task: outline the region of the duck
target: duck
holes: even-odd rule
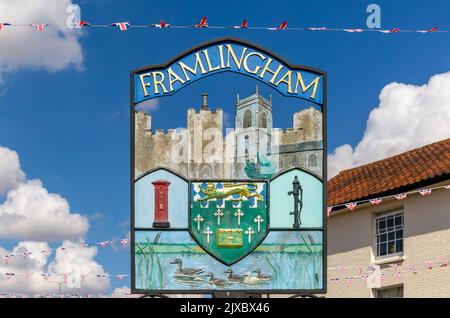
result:
[[[270,276],[272,275],[266,274],[261,274],[260,268],[257,268],[257,269],[253,271],[253,272],[257,274],[256,277],[262,281],[270,281],[272,277]]]
[[[249,275],[244,275],[244,281],[243,279],[244,284],[249,285],[257,285],[261,283],[262,281],[257,276]]]
[[[233,275],[233,270],[231,269],[229,269],[224,272],[228,274],[227,279],[227,281],[231,283],[242,283],[244,279],[244,276],[237,275]]]
[[[226,281],[222,279],[214,277],[214,273],[211,272],[207,274],[206,277],[209,277],[209,283],[210,283],[218,287],[223,287],[225,285]]]
[[[194,276],[198,275],[204,272],[204,270],[195,268],[183,268],[182,265],[182,260],[178,258],[169,263],[172,264],[177,264],[178,266],[177,270],[175,271],[175,275]]]

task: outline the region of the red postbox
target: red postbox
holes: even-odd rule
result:
[[[154,217],[153,228],[169,228],[170,224],[168,220],[168,193],[170,182],[163,180],[157,180],[151,183],[154,185],[154,193],[155,197],[154,204]]]

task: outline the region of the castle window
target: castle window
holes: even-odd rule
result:
[[[251,111],[247,109],[244,113],[243,122],[243,128],[248,128],[252,126],[252,116]]]
[[[245,156],[248,156],[249,154],[249,136],[247,135],[245,135]]]
[[[311,167],[317,167],[317,157],[313,154],[311,154],[308,158],[308,166]]]
[[[261,127],[263,128],[267,128],[268,125],[267,120],[267,114],[264,112],[261,117]]]

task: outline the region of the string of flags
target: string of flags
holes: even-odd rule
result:
[[[36,294],[14,293],[10,294],[0,293],[0,298],[95,298],[93,297],[100,298],[127,298],[131,296],[131,293],[114,293],[109,295],[100,293],[98,294],[88,294],[90,293],[82,294],[57,294],[53,293],[43,294]]]
[[[344,275],[346,271],[343,266],[339,271],[342,276],[330,278],[329,280],[334,286],[342,282],[346,283],[350,288],[354,282],[359,280],[364,282],[367,285],[370,279],[374,280],[379,279],[382,283],[388,276],[392,276],[396,278],[401,278],[403,274],[408,274],[417,275],[421,272],[428,271],[439,268],[449,268],[449,258],[445,258],[438,261],[429,260],[423,262],[423,265],[418,265],[414,263],[410,263],[405,265],[391,264],[389,265],[390,271],[380,272],[374,272],[377,268],[373,265],[369,265],[366,272],[362,272],[364,267],[358,266],[359,271],[359,275]]]
[[[430,196],[434,190],[439,189],[450,189],[450,184],[446,185],[429,188],[418,190],[411,191],[393,195],[383,196],[369,200],[365,200],[350,202],[344,204],[333,206],[327,206],[327,216],[330,217],[331,213],[337,208],[341,209],[342,208],[348,209],[349,211],[353,211],[358,205],[366,203],[370,203],[372,205],[379,205],[384,199],[394,198],[398,200],[404,200],[410,195],[419,193],[422,196]]]
[[[50,278],[62,278],[62,282],[67,283],[69,279],[76,277],[70,273],[49,273],[38,271],[40,272],[0,272],[0,276],[3,275],[7,280],[11,280],[21,276],[27,279],[34,277],[41,277],[45,281],[49,281]],[[99,274],[81,274],[76,278],[80,278],[80,281],[83,282],[89,277],[102,279],[113,278],[119,280],[124,280],[124,278],[129,277],[129,274],[109,274],[101,273]]]
[[[402,29],[397,27],[386,29],[352,28],[330,28],[322,26],[323,27],[291,27],[286,20],[282,21],[278,26],[251,26],[245,18],[239,25],[221,26],[213,26],[209,24],[206,15],[198,23],[190,25],[173,25],[163,20],[155,24],[135,24],[125,21],[115,22],[108,24],[97,24],[82,20],[76,23],[67,25],[39,24],[35,23],[29,24],[16,24],[4,21],[5,22],[0,22],[0,30],[8,28],[20,27],[24,27],[28,26],[33,27],[38,31],[43,31],[48,27],[55,27],[62,28],[66,27],[73,28],[95,27],[100,28],[116,27],[121,31],[126,31],[131,28],[153,28],[164,29],[168,28],[177,29],[185,29],[189,28],[204,29],[236,29],[257,30],[280,31],[337,31],[349,33],[376,32],[385,34],[402,33],[419,33],[423,34],[434,33],[449,33],[450,31],[442,29],[437,26],[435,26],[428,28]]]
[[[381,282],[385,281],[387,277],[391,276],[396,278],[400,278],[405,274],[417,275],[426,271],[434,270],[439,268],[443,269],[449,267],[449,257],[438,260],[425,260],[421,266],[415,263],[409,263],[405,265],[392,264],[388,265],[390,270],[382,272],[375,272],[379,266],[375,265],[362,266],[342,267],[331,267],[327,269],[339,269],[340,276],[327,279],[331,284],[336,285],[343,283],[350,287],[357,281],[361,281],[367,285],[370,280],[375,281],[377,278]],[[120,297],[130,297],[132,293],[113,293],[109,295],[100,293],[98,294],[35,294],[31,295],[29,294],[11,293],[13,294],[0,293],[0,298],[28,298],[32,297],[37,298],[88,298],[97,297],[101,298]],[[88,276],[93,276],[99,278],[115,277],[119,279],[130,276],[127,274],[118,274],[114,275],[102,274],[92,274],[88,275],[81,275],[82,281]],[[67,281],[69,274],[57,274],[39,273],[46,282],[52,276],[62,276]],[[349,268],[358,268],[358,275],[345,275]],[[16,273],[4,273],[8,279],[14,279],[18,274]],[[31,277],[28,273],[26,278]]]
[[[74,247],[60,247],[58,248],[52,248],[40,250],[26,251],[18,253],[13,253],[1,256],[1,262],[7,265],[14,259],[18,257],[22,257],[25,258],[29,257],[33,254],[50,254],[54,251],[64,251]],[[129,245],[130,238],[124,238],[117,240],[112,239],[110,240],[106,240],[94,243],[81,243],[77,246],[83,247],[87,247],[100,246],[101,248],[105,248],[117,242],[119,242],[122,247]]]

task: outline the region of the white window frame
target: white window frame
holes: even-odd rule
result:
[[[385,213],[375,214],[373,221],[373,245],[372,252],[375,261],[390,259],[393,259],[404,256],[405,246],[405,216],[404,209],[400,209]],[[402,238],[403,244],[403,248],[401,252],[391,253],[384,255],[379,256],[378,253],[377,230],[377,220],[380,218],[384,218],[393,215],[399,214],[400,212],[402,215],[402,226],[403,234]]]

